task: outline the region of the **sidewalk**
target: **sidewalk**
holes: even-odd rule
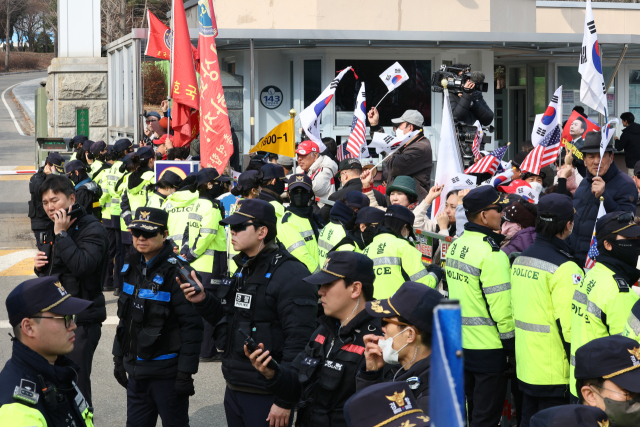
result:
[[[13,94],[22,107],[28,115],[32,123],[35,124],[35,92],[40,86],[40,82],[44,80],[43,78],[39,78],[26,81],[16,86],[12,90]]]

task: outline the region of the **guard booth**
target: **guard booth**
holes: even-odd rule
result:
[[[44,165],[43,163],[50,153],[57,152],[67,161],[68,161],[73,152],[69,147],[72,139],[70,138],[42,137],[37,137],[36,142],[37,144],[35,157],[36,165],[36,169]]]

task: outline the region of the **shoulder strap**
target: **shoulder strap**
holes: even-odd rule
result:
[[[630,287],[626,280],[621,275],[615,274],[614,273],[613,277],[618,287],[619,292],[622,293],[628,293],[630,289]]]
[[[283,224],[288,222],[288,221],[292,214],[291,212],[286,212],[283,216],[281,221]]]
[[[500,250],[500,245],[497,244],[494,240],[494,239],[489,236],[486,236],[482,239],[490,245],[493,252],[496,252]]]

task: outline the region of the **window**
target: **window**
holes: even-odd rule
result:
[[[340,59],[335,61],[335,70],[341,70],[351,65],[359,77],[356,81],[354,74],[350,72],[343,77],[336,91],[335,99],[336,113],[336,124],[350,126],[352,119],[360,83],[365,82],[367,110],[376,105],[387,92],[387,88],[379,76],[396,61],[392,60],[344,60]],[[408,109],[418,110],[424,116],[424,126],[431,126],[431,61],[413,60],[403,60],[398,61],[408,74],[409,80],[400,86],[385,98],[378,108],[380,115],[380,126],[392,126],[391,119],[399,117]]]
[[[533,106],[534,114],[543,114],[546,110],[548,105],[546,99],[546,74],[544,66],[536,66],[532,67],[533,81],[532,80],[533,88]]]
[[[499,141],[503,140],[503,123],[504,115],[503,104],[503,100],[501,99],[495,101],[495,125],[496,123],[495,132],[495,139]]]
[[[599,113],[593,110],[580,102],[580,93],[581,77],[577,66],[558,66],[558,85],[563,85],[563,121],[568,119],[574,106],[583,106],[588,117],[597,124],[599,117]],[[607,93],[607,110],[609,118],[615,117],[616,113],[615,108],[615,79]],[[607,84],[613,73],[615,67],[603,67],[604,83]]]
[[[637,122],[640,122],[640,70],[630,70],[629,75],[629,110],[635,117]]]
[[[321,85],[321,60],[304,60],[304,108],[313,103],[322,92],[323,89]]]

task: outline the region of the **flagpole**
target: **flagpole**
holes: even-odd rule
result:
[[[171,11],[172,12],[171,19],[171,38],[170,61],[170,82],[169,93],[167,98],[168,104],[167,117],[168,121],[167,125],[167,139],[170,139],[171,123],[171,115],[169,112],[171,108],[173,81],[174,52],[175,38],[175,27],[174,22],[175,12],[174,8],[175,4],[175,0],[172,0]]]
[[[375,107],[377,110],[377,108],[380,104],[391,91],[388,91],[378,103]]]

